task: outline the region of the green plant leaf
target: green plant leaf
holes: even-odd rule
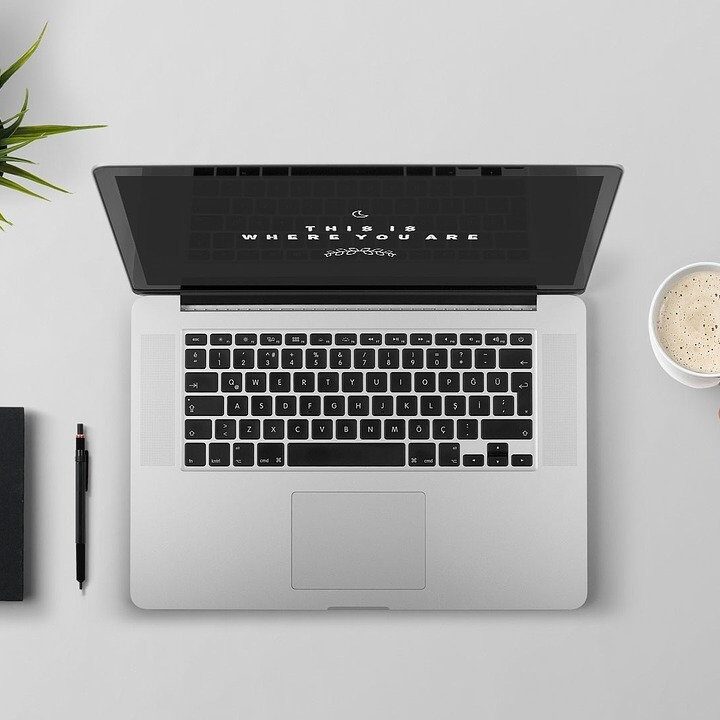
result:
[[[9,162],[33,164],[37,164],[35,162],[28,159],[22,158],[15,156],[10,155],[6,155],[0,151],[0,163]]]
[[[40,137],[31,138],[21,141],[15,142],[13,138],[7,138],[2,141],[7,144],[2,149],[3,151],[10,152],[14,152],[19,149],[39,139],[41,139],[46,136],[38,136]]]
[[[80,130],[107,127],[101,123],[100,125],[80,125],[76,126],[66,125],[48,125],[26,126],[17,128],[13,134],[9,139],[24,139],[29,138],[38,139],[41,137]]]
[[[28,109],[28,104],[29,94],[27,89],[26,89],[23,103],[21,109],[13,118],[9,118],[8,120],[3,122],[4,128],[0,129],[0,138],[9,138],[19,127]],[[15,120],[10,125],[6,125],[6,123],[11,120]]]
[[[5,223],[9,225],[12,225],[13,223],[2,215],[2,213],[0,213],[0,229],[3,230],[2,223]]]
[[[4,177],[0,177],[0,185],[23,193],[40,199],[47,200],[44,196],[40,195],[17,183]]]
[[[0,173],[7,175],[14,175],[61,192],[67,193],[68,191],[41,178],[36,175],[25,170],[2,162],[0,162]]]
[[[44,34],[48,24],[46,23],[36,41],[32,44],[28,50],[24,53],[4,71],[0,75],[0,89],[10,78],[14,73],[22,67],[25,63],[34,53],[42,40]]]

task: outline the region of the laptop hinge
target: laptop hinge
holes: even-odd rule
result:
[[[304,307],[373,306],[404,307],[426,306],[456,308],[460,306],[477,307],[477,306],[508,309],[535,309],[537,304],[537,289],[533,287],[518,287],[501,288],[435,287],[366,288],[288,287],[272,287],[237,289],[182,288],[180,296],[180,305],[185,308],[202,309],[202,306],[223,307]]]

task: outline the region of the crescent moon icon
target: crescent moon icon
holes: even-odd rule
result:
[[[351,213],[353,217],[358,218],[365,218],[369,216],[361,210],[356,210]]]

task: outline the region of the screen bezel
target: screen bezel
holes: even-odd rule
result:
[[[559,286],[541,286],[535,289],[538,293],[561,294],[580,294],[585,291],[624,169],[619,165],[387,165],[382,166],[364,165],[266,165],[258,166],[236,165],[202,165],[97,166],[92,171],[132,290],[137,294],[165,294],[188,295],[197,294],[205,296],[230,295],[234,292],[256,292],[270,298],[275,293],[286,296],[294,290],[317,294],[323,292],[323,287],[301,286],[270,286],[250,288],[241,285],[221,287],[215,285],[202,287],[182,288],[138,282],[144,276],[116,179],[123,176],[193,176],[200,167],[209,174],[222,175],[223,169],[235,169],[238,174],[277,174],[278,170],[296,171],[304,176],[343,175],[431,174],[436,175],[483,175],[503,177],[556,176],[583,176],[602,177],[602,182],[573,283]],[[449,296],[487,291],[497,292],[498,288],[482,284],[475,286],[439,286],[421,285],[405,288],[393,287],[393,294],[400,298],[405,294],[416,296],[424,294],[441,295],[446,291]],[[361,298],[364,291],[374,294],[387,289],[377,285],[365,285],[347,288],[348,295]]]

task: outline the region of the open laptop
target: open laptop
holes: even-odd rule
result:
[[[587,595],[586,492],[586,388],[585,309],[581,300],[623,170],[615,166],[225,166],[99,167],[94,173],[136,300],[132,310],[131,453],[131,596],[143,608],[324,609],[333,608],[444,609],[577,608]]]

